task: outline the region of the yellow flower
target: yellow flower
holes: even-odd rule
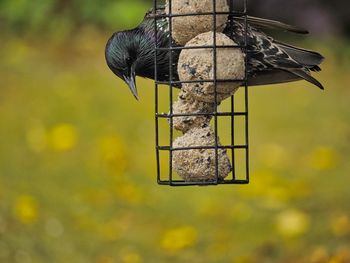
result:
[[[168,251],[173,252],[181,250],[185,248],[193,246],[196,243],[197,239],[197,230],[190,226],[182,226],[184,227],[173,228],[175,229],[170,229],[165,232],[161,241],[161,244],[162,248]]]
[[[14,209],[16,217],[17,217],[19,221],[25,224],[29,224],[34,222],[37,220],[38,214],[38,210],[37,203],[33,197],[28,195],[22,195],[17,198]]]
[[[286,210],[280,213],[277,217],[276,223],[277,229],[283,236],[289,237],[293,237],[298,236],[304,234],[307,230],[309,226],[309,217],[304,213],[300,211],[289,209],[291,210]]]
[[[327,170],[332,168],[336,165],[337,161],[337,154],[333,149],[328,147],[323,146],[315,149],[314,150],[310,155],[309,159],[311,167],[317,170]]]
[[[58,125],[53,128],[50,134],[50,140],[52,148],[56,151],[61,152],[70,150],[75,147],[75,146],[77,142],[77,134],[76,130],[74,126],[70,124],[63,123]]]

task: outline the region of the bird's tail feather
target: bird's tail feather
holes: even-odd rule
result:
[[[318,66],[323,62],[324,58],[321,54],[320,54],[314,51],[304,49],[290,45],[278,41],[274,41],[275,45],[276,44],[292,58],[297,62],[302,65],[306,67],[312,71],[319,71],[322,69]]]
[[[304,79],[305,80],[315,85],[321,89],[323,90],[324,88],[320,82],[314,78],[308,73],[306,72],[302,69],[276,69],[272,70],[267,70],[258,72],[254,77],[252,77],[248,78],[248,82],[246,83],[250,86],[253,86],[266,85],[283,83],[292,82]]]
[[[285,69],[286,71],[291,73],[315,85],[321,89],[324,90],[324,88],[323,86],[319,81],[314,78],[307,72],[301,69]]]
[[[272,69],[274,70],[266,70],[258,72],[253,76],[249,78],[247,83],[249,86],[253,86],[266,85],[282,83],[291,82],[299,80],[301,80],[301,77],[297,76],[296,75],[286,71],[277,69]]]

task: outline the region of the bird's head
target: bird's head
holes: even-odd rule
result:
[[[115,32],[108,41],[106,46],[105,53],[106,60],[107,64],[113,73],[126,82],[135,98],[138,99],[138,94],[135,81],[137,61],[137,50],[138,48],[133,41],[133,39],[130,35],[130,31]]]

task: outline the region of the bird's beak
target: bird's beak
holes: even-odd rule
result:
[[[138,94],[136,86],[135,77],[135,72],[133,72],[132,71],[131,76],[125,76],[125,75],[123,76],[125,81],[128,85],[132,93],[137,100],[138,100]]]

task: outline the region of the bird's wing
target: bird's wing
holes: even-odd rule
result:
[[[290,25],[279,21],[271,20],[263,18],[255,17],[251,16],[247,16],[247,23],[254,27],[261,29],[271,29],[275,30],[286,31],[301,34],[307,34],[309,33],[306,29],[300,28],[296,26]],[[234,19],[239,21],[244,24],[245,19],[244,17],[234,17]]]
[[[323,85],[310,75],[309,71],[320,71],[319,65],[323,62],[323,57],[316,52],[311,51],[299,48],[280,42],[274,40],[257,29],[271,29],[283,31],[287,31],[302,34],[308,34],[307,30],[280,22],[262,18],[247,16],[248,27],[247,36],[249,58],[248,63],[250,68],[249,72],[252,76],[249,78],[248,85],[263,85],[289,82],[303,79],[323,89]],[[245,17],[230,17],[224,32],[224,33],[233,39],[236,43],[245,44]],[[145,16],[145,21],[154,18],[154,15],[165,15],[165,10],[164,6],[158,6],[155,13],[152,8]],[[167,19],[163,19],[164,23],[167,23]]]
[[[282,69],[286,68],[297,69],[303,68],[304,66],[296,61],[286,52],[282,48],[275,44],[273,39],[263,33],[250,28],[247,33],[247,41],[248,55],[250,59],[252,67],[252,70],[262,70],[274,68]],[[245,37],[240,34],[240,37]]]
[[[275,45],[276,44],[290,56],[296,61],[301,64],[313,71],[318,71],[322,70],[318,66],[324,61],[324,57],[320,54],[314,51],[304,49],[287,44],[274,40]]]
[[[318,65],[322,62],[323,58],[322,56],[315,52],[308,51],[275,41],[263,33],[250,28],[247,33],[248,51],[248,70],[252,76],[252,85],[260,85],[294,81],[295,80],[303,79],[313,84],[322,89],[324,88],[317,80],[310,75],[310,70],[316,71],[320,70]]]
[[[302,78],[291,73],[283,70],[275,69],[269,69],[267,70],[259,71],[253,76],[249,78],[248,79],[247,83],[249,86],[253,86],[266,85],[282,83],[291,82],[299,80],[302,80]]]
[[[287,31],[295,33],[304,34],[308,34],[309,32],[305,29],[278,21],[262,18],[251,16],[247,16],[247,20],[248,24],[260,29],[271,29],[283,31]],[[164,15],[165,13],[165,5],[158,5],[156,9],[156,14],[159,15]],[[154,8],[152,8],[146,13],[145,18],[154,18]],[[236,16],[233,15],[233,18],[241,22],[244,22],[245,18],[244,17]]]

